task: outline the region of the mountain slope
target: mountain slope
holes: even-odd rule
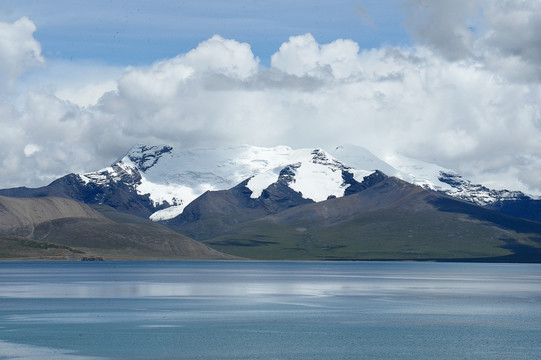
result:
[[[38,259],[79,259],[85,257],[99,257],[107,259],[223,259],[228,257],[200,243],[160,225],[133,215],[121,214],[108,207],[102,206],[95,208],[69,199],[48,197],[36,198],[12,198],[0,197],[0,258],[7,259],[27,258]]]
[[[296,192],[288,186],[290,180],[290,173],[286,167],[276,182],[269,185],[257,198],[253,198],[253,192],[247,187],[248,179],[231,189],[212,192],[208,191],[188,205],[184,210],[182,214],[166,222],[170,227],[195,239],[200,240],[211,238],[227,231],[242,223],[271,214],[275,214],[302,205],[314,203],[311,199],[305,199],[300,192]],[[349,172],[343,172],[344,182],[349,184],[344,193],[344,197],[362,191],[388,178],[382,173],[376,170],[375,172],[363,178],[361,183],[354,180]]]
[[[521,261],[541,261],[541,224],[505,216],[468,203],[435,193],[392,177],[353,195],[300,206],[240,224],[226,233],[204,241],[215,248],[240,256],[262,259],[360,259],[457,260],[474,259],[478,260]]]
[[[533,221],[541,222],[541,200],[531,198],[526,196],[526,197],[520,199],[512,200],[499,200],[490,204],[486,205],[485,208],[496,211],[500,213]]]
[[[13,198],[0,196],[0,234],[17,235],[28,237],[33,236],[34,229],[39,224],[48,221],[64,218],[93,219],[102,221],[106,221],[106,218],[92,209],[88,206],[84,204],[66,199],[51,197],[31,199],[29,198]]]

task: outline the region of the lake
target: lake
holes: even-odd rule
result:
[[[0,359],[247,359],[296,359],[491,359],[539,359],[541,352],[541,264],[496,264],[397,262],[0,262]]]

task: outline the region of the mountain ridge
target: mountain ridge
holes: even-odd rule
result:
[[[405,181],[495,210],[541,222],[541,201],[518,191],[506,190],[492,190],[482,185],[474,184],[451,170],[417,160],[400,158],[392,162],[401,169],[389,165],[362,147],[338,147],[329,152],[319,149],[292,149],[286,146],[267,148],[246,145],[237,147],[211,149],[205,148],[178,151],[168,145],[151,146],[139,144],[135,146],[124,156],[110,166],[94,172],[82,174],[69,174],[44,187],[36,189],[18,188],[0,190],[0,195],[11,196],[60,196],[91,204],[107,204],[120,211],[131,213],[157,221],[171,219],[181,214],[186,206],[206,191],[227,190],[246,180],[253,197],[257,198],[265,188],[278,181],[285,171],[290,175],[288,186],[308,200],[321,201],[330,196],[343,196],[348,193],[351,179],[361,183],[364,176],[378,170],[389,176],[395,176]],[[528,205],[521,210],[518,203]]]
[[[451,261],[483,261],[495,257],[502,261],[528,261],[539,262],[541,258],[541,224],[508,216],[491,211],[470,203],[412,185],[395,177],[389,177],[384,180],[350,196],[303,205],[243,223],[216,236],[201,241],[211,246],[236,255],[261,259],[275,258],[342,260],[425,260]]]

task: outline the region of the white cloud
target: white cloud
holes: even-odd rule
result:
[[[55,95],[59,98],[83,107],[87,107],[96,104],[105,93],[113,91],[117,91],[117,81],[113,80],[106,80],[102,82],[91,82],[81,87],[75,86],[65,87],[56,91]]]
[[[487,20],[487,28],[472,39],[460,38],[460,33],[445,33],[423,42],[423,46],[362,50],[354,41],[341,39],[322,45],[310,34],[289,38],[272,57],[270,68],[262,67],[248,44],[216,36],[199,44],[195,49],[170,59],[165,59],[147,67],[133,67],[125,70],[113,69],[98,81],[76,76],[71,87],[67,76],[55,87],[44,87],[26,94],[23,106],[0,102],[0,117],[2,149],[1,186],[38,185],[72,171],[92,171],[108,165],[135,143],[168,143],[178,147],[226,145],[244,143],[266,146],[284,144],[296,147],[333,147],[342,143],[361,145],[380,155],[397,152],[461,171],[467,176],[499,186],[541,194],[541,163],[535,159],[541,158],[541,87],[539,81],[519,81],[497,65],[497,58],[512,58],[497,28],[503,22],[495,14]],[[536,52],[514,55],[521,64],[530,64],[535,74]],[[438,44],[450,36],[459,36],[455,43],[442,50]],[[462,24],[465,18],[457,12],[448,20]]]
[[[199,44],[197,48],[189,52],[185,55],[181,57],[181,62],[186,65],[200,71],[208,71],[222,74],[226,76],[244,79],[256,73],[258,67],[259,59],[255,58],[248,43],[240,43],[234,40],[225,39],[217,34],[210,39]]]
[[[41,54],[41,47],[38,41],[34,39],[33,34],[36,30],[36,26],[31,20],[26,17],[22,18],[12,23],[0,22],[0,90],[10,90],[15,80],[29,67],[44,64],[44,59]]]
[[[290,37],[288,42],[282,44],[278,52],[271,56],[271,66],[288,74],[299,76],[323,76],[327,73],[338,79],[342,79],[362,71],[358,56],[359,48],[358,44],[350,40],[339,39],[329,44],[319,45],[311,34],[306,34],[301,36],[294,36]]]
[[[125,97],[136,101],[166,103],[170,101],[177,93],[180,84],[193,74],[194,70],[180,63],[175,59],[167,61],[162,61],[154,65],[149,69],[141,69],[133,68],[126,71],[119,80],[119,92]]]
[[[33,155],[41,150],[41,147],[35,144],[27,144],[24,148],[24,150],[23,151],[25,156],[28,157]]]

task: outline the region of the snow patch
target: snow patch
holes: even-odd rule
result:
[[[295,174],[293,180],[289,185],[295,191],[302,193],[303,197],[309,199],[316,201],[326,200],[329,196],[343,196],[344,191],[347,186],[343,185],[342,170],[348,168],[340,162],[321,149],[305,149],[293,150],[284,146],[278,154],[274,154],[268,159],[267,164],[273,166],[273,168],[253,176],[246,186],[252,191],[251,197],[254,198],[261,196],[263,190],[278,180],[281,170],[290,165]]]
[[[345,164],[351,167],[350,172],[353,172],[355,180],[361,182],[363,177],[372,173],[376,170],[379,170],[389,176],[394,176],[400,172],[390,164],[384,161],[363,147],[352,145],[341,145],[329,151],[331,155]],[[361,171],[363,175],[355,173]]]
[[[289,185],[295,191],[302,193],[303,197],[314,200],[316,202],[325,200],[330,196],[334,196],[339,197],[343,196],[345,188],[350,185],[344,186],[343,183],[342,174],[341,170],[328,167],[320,163],[310,162],[303,162],[300,167],[296,169],[295,182]]]
[[[184,210],[185,206],[181,205],[176,205],[178,206],[172,206],[168,208],[161,210],[158,211],[152,214],[149,218],[153,221],[157,221],[168,220],[173,218],[181,214],[182,214],[183,210]]]
[[[448,192],[453,190],[453,187],[446,183],[440,181],[439,177],[441,172],[454,173],[452,170],[441,167],[437,165],[419,160],[413,159],[398,154],[394,154],[389,156],[385,157],[385,161],[399,171],[393,176],[395,176],[403,180],[428,189],[438,191]]]
[[[374,173],[376,171],[372,170],[365,170],[349,169],[348,172],[352,173],[355,180],[359,182],[361,184],[365,177],[370,175]]]
[[[454,197],[484,206],[488,205],[501,200],[513,200],[529,196],[519,191],[499,190],[490,189],[482,185],[470,183],[471,181],[463,179],[460,175],[453,171],[421,160],[416,160],[395,154],[385,158],[386,161],[399,170],[396,176],[406,181],[423,187],[429,189],[442,192]]]
[[[277,182],[281,168],[276,168],[253,176],[248,182],[246,186],[252,191],[250,198],[259,198],[264,190],[271,184]]]
[[[178,213],[172,217],[174,217],[181,213],[185,207],[199,196],[206,191],[212,191],[217,189],[211,184],[201,184],[196,188],[191,187],[178,184],[162,184],[149,181],[143,176],[140,183],[136,188],[137,193],[141,195],[148,195],[154,206],[157,207],[164,205],[166,203],[176,208],[176,210],[171,210],[169,213],[162,210],[159,210],[163,212],[153,217],[161,217],[161,220],[164,220],[163,215]]]
[[[88,185],[91,181],[91,179],[83,174],[79,174],[78,176],[80,179],[84,184],[84,185]]]

